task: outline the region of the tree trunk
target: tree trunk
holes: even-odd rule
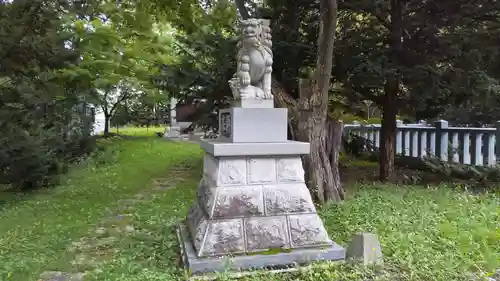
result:
[[[288,108],[288,120],[290,132],[292,136],[292,139],[297,139],[298,123],[298,102],[292,97],[287,92],[282,85],[278,82],[274,76],[272,78],[271,88],[275,103],[276,106],[280,108]]]
[[[245,6],[246,2],[245,0],[235,0],[236,5],[241,17],[244,19],[248,19],[250,16],[248,11]]]
[[[398,96],[400,91],[400,74],[397,68],[402,47],[402,7],[401,0],[391,0],[390,44],[389,63],[390,67],[386,78],[386,82],[384,88],[385,94],[383,102],[383,110],[381,134],[381,142],[379,162],[379,180],[386,181],[390,179],[393,173],[394,165],[394,151],[396,143],[396,132],[397,126],[396,124]]]
[[[338,167],[339,163],[339,156],[341,149],[342,138],[343,132],[343,125],[342,121],[338,120],[331,119],[327,119],[327,128],[326,147],[326,151],[330,158],[330,162],[332,169],[334,186],[332,186],[332,189],[327,191],[332,193],[337,192],[341,199],[345,199],[345,192],[340,184],[340,176]]]
[[[332,185],[333,178],[329,161],[325,164],[324,159],[328,160],[326,156],[325,137],[325,124],[320,110],[314,108],[313,102],[315,97],[314,88],[315,80],[300,79],[299,82],[299,119],[298,128],[296,136],[299,141],[310,142],[310,151],[309,155],[303,157],[303,164],[305,172],[305,179],[308,187],[318,202],[323,206],[327,201],[325,194],[325,185]]]
[[[104,133],[103,133],[106,138],[109,134],[109,127],[110,115],[106,114],[104,114],[105,118],[105,120]]]
[[[397,109],[394,104],[396,101],[399,88],[399,82],[396,77],[392,77],[385,83],[385,99],[383,107],[381,135],[381,143],[379,161],[379,177],[380,181],[386,181],[390,179],[393,173],[394,167],[394,161],[396,141],[396,131],[397,127],[396,123],[397,113]]]
[[[331,201],[338,201],[344,198],[344,192],[342,189],[338,169],[338,156],[340,145],[334,144],[327,145],[327,141],[326,110],[316,104],[318,94],[314,90],[317,83],[313,80],[300,79],[299,82],[299,91],[300,95],[298,116],[299,120],[297,134],[296,136],[298,140],[310,143],[310,154],[303,157],[303,164],[305,172],[305,179],[308,187],[318,202],[323,205]],[[330,161],[332,153],[337,161],[335,166],[331,165]],[[331,149],[331,154],[327,153],[329,148]]]

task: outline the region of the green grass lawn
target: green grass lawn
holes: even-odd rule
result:
[[[87,234],[96,223],[107,214],[107,208],[118,200],[129,197],[143,190],[151,189],[154,178],[169,177],[169,169],[184,162],[198,162],[201,156],[200,150],[195,145],[183,145],[164,141],[155,137],[146,139],[111,141],[106,151],[88,163],[75,168],[65,176],[61,185],[53,189],[36,192],[12,202],[7,202],[0,206],[0,280],[36,280],[41,271],[50,268],[56,269],[66,263],[65,251],[71,242]]]
[[[77,271],[83,266],[70,263],[79,254],[68,251],[68,246],[82,237],[111,236],[116,238],[113,244],[90,251],[93,256],[102,256],[99,264],[88,267],[92,269],[85,279],[98,281],[111,280],[129,281],[136,280],[185,280],[179,261],[179,247],[175,233],[178,222],[183,219],[194,197],[202,166],[202,153],[197,145],[169,142],[159,138],[153,137],[111,141],[108,145],[108,149],[87,163],[74,168],[65,176],[61,185],[51,190],[36,192],[0,207],[0,280],[33,281],[45,270]],[[344,246],[354,233],[362,231],[373,232],[379,236],[383,249],[385,266],[381,269],[364,269],[342,264],[330,264],[307,271],[274,275],[273,280],[395,280],[466,280],[467,273],[477,271],[491,272],[500,266],[500,199],[494,195],[476,195],[455,192],[443,187],[431,189],[410,186],[404,187],[373,185],[363,185],[353,189],[354,196],[343,203],[331,205],[320,211],[332,239]],[[109,215],[109,206],[115,206],[118,200],[132,197],[138,193],[151,195],[150,199],[141,201],[127,211],[132,215],[126,223],[133,226],[133,232],[95,234],[96,225]],[[136,135],[152,135],[157,128],[150,128],[150,134],[135,128],[127,133]],[[244,278],[250,281],[270,280],[269,274]],[[165,191],[153,191],[155,185],[171,186]]]
[[[142,127],[138,127],[128,126],[130,127],[118,128],[112,128],[111,127],[110,132],[120,134],[132,136],[154,136],[156,132],[159,132],[164,133],[166,128],[165,126],[160,126],[158,127],[152,126],[148,128]]]

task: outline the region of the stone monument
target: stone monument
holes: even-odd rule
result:
[[[188,270],[194,274],[207,272],[290,266],[321,260],[345,260],[345,249],[330,240],[322,222],[318,215],[304,180],[304,172],[300,155],[309,154],[309,143],[287,140],[287,109],[275,108],[271,91],[272,54],[269,21],[261,19],[248,19],[241,22],[242,32],[237,59],[238,63],[237,71],[229,83],[234,96],[233,107],[219,111],[219,137],[216,141],[200,140],[200,146],[205,150],[203,176],[198,186],[197,197],[188,214],[186,223],[178,229],[183,259]]]
[[[165,138],[177,139],[181,138],[181,130],[180,126],[177,121],[176,114],[177,99],[173,97],[171,97],[170,102],[170,125],[164,135]]]

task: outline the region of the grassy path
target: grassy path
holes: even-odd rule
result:
[[[64,254],[73,241],[88,234],[100,219],[107,216],[109,206],[141,191],[151,189],[154,183],[151,179],[168,177],[169,169],[183,162],[199,159],[200,151],[196,146],[182,145],[153,138],[149,139],[116,141],[108,150],[92,163],[75,169],[64,178],[62,184],[54,189],[33,193],[15,202],[5,203],[0,209],[0,280],[36,280],[39,274],[49,266],[57,270],[67,263]]]

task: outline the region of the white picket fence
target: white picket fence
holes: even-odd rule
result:
[[[493,166],[500,162],[500,141],[496,143],[497,135],[500,140],[500,121],[492,128],[454,127],[449,127],[448,122],[443,119],[432,124],[427,124],[422,121],[417,124],[404,124],[400,121],[397,122],[396,154],[413,157],[423,157],[429,155],[438,157],[443,161],[451,161],[456,163],[469,164],[480,166],[486,165]],[[366,125],[362,125],[358,123],[344,125],[344,134],[350,132],[363,137],[372,141],[375,147],[380,147],[380,124]]]

